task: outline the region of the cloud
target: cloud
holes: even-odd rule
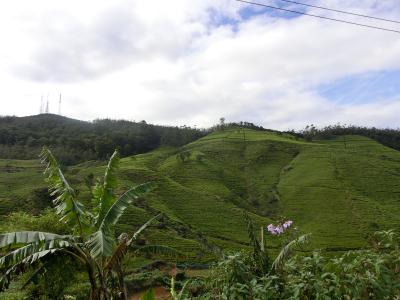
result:
[[[9,5],[7,13],[0,13],[0,34],[4,32],[5,46],[0,51],[1,80],[8,84],[0,93],[0,103],[7,98],[13,98],[13,104],[7,103],[4,112],[23,114],[39,106],[40,94],[50,92],[50,100],[61,91],[64,96],[63,111],[69,116],[87,119],[106,117],[133,119],[165,124],[210,126],[223,116],[229,121],[246,120],[272,128],[284,129],[299,128],[311,123],[325,125],[340,122],[376,126],[400,126],[396,117],[400,111],[400,95],[391,93],[389,98],[369,99],[369,103],[330,99],[328,94],[319,93],[321,86],[335,88],[335,82],[379,72],[394,73],[400,69],[400,40],[396,34],[305,17],[290,17],[272,13],[260,14],[260,10],[238,2],[225,0],[176,0],[156,3],[143,0],[93,1],[50,1],[40,0],[21,9],[22,0]],[[400,18],[400,9],[395,0],[381,1],[354,1],[337,0],[329,2],[331,7],[392,18]],[[337,16],[329,12],[317,11],[328,16]],[[376,25],[375,21],[361,20]],[[315,4],[326,5],[322,0]],[[383,24],[392,27],[396,24]]]
[[[78,82],[82,80],[97,78],[129,67],[133,63],[139,61],[148,61],[158,57],[164,57],[168,59],[174,59],[184,52],[190,38],[198,29],[190,24],[183,31],[178,28],[179,24],[175,24],[162,19],[149,21],[143,18],[141,8],[132,1],[123,1],[105,10],[99,8],[99,13],[89,22],[68,14],[62,11],[50,11],[45,13],[37,20],[38,24],[33,33],[35,45],[30,52],[28,62],[14,65],[12,70],[18,76],[41,82],[45,81],[56,82]],[[177,36],[165,32],[180,32]]]

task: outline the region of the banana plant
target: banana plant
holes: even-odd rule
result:
[[[49,149],[43,148],[40,157],[42,163],[46,166],[45,173],[56,213],[60,216],[59,220],[67,225],[70,231],[70,235],[61,235],[45,232],[22,231],[0,234],[0,253],[6,253],[0,260],[0,291],[7,288],[12,278],[30,267],[38,266],[37,262],[46,260],[50,255],[67,254],[74,258],[83,265],[88,275],[91,287],[89,298],[93,300],[127,299],[122,269],[122,262],[128,251],[133,245],[139,234],[160,216],[155,216],[147,222],[133,234],[123,234],[117,239],[114,232],[115,226],[131,202],[146,195],[154,186],[150,183],[146,183],[133,187],[119,197],[116,196],[115,191],[117,184],[116,172],[119,164],[119,155],[116,150],[108,162],[103,180],[99,181],[92,190],[92,210],[79,201],[76,191],[70,186],[57,161]],[[118,276],[120,284],[117,291],[110,286],[111,276]],[[154,251],[158,247],[145,246],[144,251]]]

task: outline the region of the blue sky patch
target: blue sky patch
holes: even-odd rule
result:
[[[219,26],[230,25],[235,29],[237,29],[238,23],[246,21],[252,19],[253,17],[262,16],[274,18],[279,18],[290,19],[295,18],[299,16],[299,14],[292,13],[273,9],[272,8],[262,7],[261,6],[237,2],[241,7],[238,12],[240,18],[236,19],[223,14],[221,12],[211,8],[207,10],[210,18],[210,25],[217,27]],[[279,4],[275,1],[255,0],[254,2],[283,8],[290,9],[302,12],[306,12],[303,7],[295,7],[283,4]]]
[[[290,19],[300,16],[299,14],[283,11],[271,8],[248,4],[240,10],[239,9],[239,14],[243,20],[247,20],[255,16],[264,15],[275,18],[279,18]],[[253,2],[282,8],[301,12],[305,12],[304,8],[300,6],[296,6],[283,4],[279,1],[274,1],[256,0],[252,1]]]
[[[325,85],[319,86],[318,91],[321,96],[335,102],[342,104],[358,104],[381,101],[398,97],[400,98],[400,70],[392,71],[373,72],[346,77]]]

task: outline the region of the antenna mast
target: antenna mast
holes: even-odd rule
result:
[[[40,111],[39,114],[43,114],[43,94],[41,97]]]
[[[60,92],[59,101],[59,105],[58,114],[61,115],[61,110],[62,96]]]
[[[45,112],[47,115],[49,112],[49,105],[48,94],[47,96],[47,100]]]

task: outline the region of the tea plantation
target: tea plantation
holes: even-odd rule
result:
[[[312,233],[311,249],[321,248],[330,252],[363,248],[370,232],[389,228],[400,230],[400,152],[361,136],[341,136],[331,140],[307,142],[292,135],[246,129],[236,129],[215,132],[194,142],[178,148],[160,148],[149,153],[123,158],[120,164],[118,194],[134,184],[150,181],[156,182],[157,188],[146,198],[136,202],[124,215],[119,227],[120,231],[133,232],[151,216],[161,211],[164,217],[142,236],[147,242],[172,246],[185,254],[179,260],[191,263],[206,263],[214,258],[207,248],[217,246],[234,250],[249,247],[243,211],[247,212],[258,225],[266,225],[282,217],[291,218],[300,232]],[[14,211],[26,211],[37,215],[46,207],[51,205],[39,160],[0,160],[0,216],[0,229],[5,216]],[[104,172],[105,164],[89,161],[66,169],[66,175],[73,187],[77,188],[82,199],[89,199],[89,192],[85,182],[94,180]],[[272,238],[269,247],[274,248]]]

